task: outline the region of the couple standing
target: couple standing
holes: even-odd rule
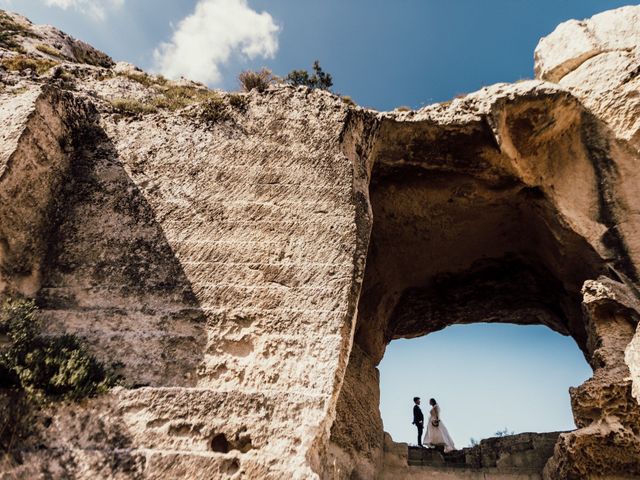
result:
[[[454,443],[449,434],[446,428],[440,419],[440,408],[435,399],[431,398],[429,402],[431,406],[429,421],[427,425],[427,432],[425,438],[425,443],[427,446],[440,447],[444,447],[444,453],[455,450]],[[418,446],[423,448],[422,438],[424,426],[424,416],[420,407],[420,397],[414,397],[413,418],[413,424],[415,424],[418,430]]]

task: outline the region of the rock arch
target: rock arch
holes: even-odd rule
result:
[[[57,402],[35,426],[37,431],[21,449],[25,463],[0,468],[19,479],[56,471],[68,477],[176,478],[181,477],[313,478],[372,477],[384,466],[383,432],[377,410],[377,364],[390,338],[424,334],[452,322],[513,318],[523,323],[544,323],[575,338],[594,368],[594,377],[571,394],[578,430],[561,436],[545,469],[546,478],[561,479],[608,475],[640,475],[640,336],[637,327],[639,244],[638,97],[637,7],[626,7],[585,22],[569,22],[541,42],[536,55],[538,77],[561,85],[536,81],[497,85],[417,112],[385,113],[349,106],[333,94],[288,86],[247,93],[238,109],[229,94],[220,94],[229,120],[212,125],[168,109],[124,118],[112,104],[124,92],[135,92],[136,103],[165,96],[135,79],[166,83],[124,64],[113,65],[97,52],[59,66],[75,80],[5,71],[0,101],[0,295],[14,291],[42,298],[61,331],[85,335],[95,355],[124,362],[125,387],[75,406]],[[34,47],[34,34],[72,47],[76,42],[52,27],[35,26],[18,15],[0,13],[18,26],[14,40],[33,58],[49,58]],[[108,201],[92,200],[69,182],[83,164],[92,175],[90,186],[109,187]],[[78,216],[52,225],[48,214],[71,198],[78,200]],[[120,213],[104,226],[109,236],[96,237],[96,208]],[[117,258],[107,284],[100,264],[104,258]],[[211,450],[215,435],[227,438],[230,452]],[[56,292],[77,294],[44,298],[43,281]],[[111,342],[114,326],[125,334],[125,342]],[[124,223],[129,242],[108,240],[119,237]],[[467,285],[479,285],[490,303]],[[139,347],[142,333],[151,354]]]
[[[456,323],[493,322],[546,325],[559,333],[573,337],[594,370],[594,377],[570,392],[578,431],[561,435],[545,471],[548,478],[579,478],[601,463],[606,473],[638,468],[635,420],[640,410],[633,399],[624,352],[631,341],[637,319],[635,293],[636,271],[625,239],[616,226],[624,212],[620,204],[616,151],[624,147],[609,135],[605,127],[570,96],[547,85],[530,83],[526,86],[498,86],[411,118],[404,115],[382,118],[373,148],[370,190],[373,224],[351,355],[337,409],[329,451],[350,475],[365,478],[384,471],[384,435],[378,407],[379,399],[377,365],[391,339],[421,336]],[[628,444],[604,446],[602,439],[613,429],[628,431]],[[488,114],[475,117],[467,115],[490,98]],[[626,407],[624,412],[604,399],[619,395]]]

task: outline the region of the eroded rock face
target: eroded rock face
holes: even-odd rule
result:
[[[123,375],[123,387],[78,405],[57,403],[41,414],[32,437],[18,448],[25,461],[1,466],[11,477],[132,478],[389,478],[416,474],[385,435],[379,413],[378,365],[390,340],[427,334],[454,323],[491,322],[543,324],[576,340],[594,370],[594,377],[570,393],[578,430],[560,435],[543,475],[549,479],[640,475],[638,293],[640,254],[637,148],[625,109],[607,107],[601,96],[578,91],[564,81],[606,51],[631,52],[613,31],[634,31],[636,9],[622,9],[587,22],[567,24],[542,41],[536,53],[538,75],[561,85],[540,81],[493,85],[460,99],[407,113],[381,113],[350,107],[329,93],[282,86],[235,96],[188,82],[172,83],[92,51],[91,58],[64,50],[78,44],[51,27],[38,27],[21,18],[10,48],[0,48],[3,59],[23,55],[60,63],[46,72],[0,70],[0,292],[36,297],[49,333],[73,332],[85,339],[94,354]],[[166,100],[170,88],[192,96],[176,106]],[[64,56],[36,46],[55,37]],[[604,89],[614,100],[623,95],[617,84]],[[580,43],[562,42],[581,31]],[[599,31],[596,42],[585,31]]]
[[[107,55],[88,44],[69,35],[50,25],[36,25],[25,17],[15,13],[2,11],[2,23],[5,34],[0,42],[0,48],[7,49],[34,56],[55,60],[59,60],[108,68],[114,66],[113,60]],[[15,36],[12,32],[16,32]]]
[[[611,127],[615,135],[630,142],[636,149],[640,147],[640,121],[637,114],[640,103],[640,69],[640,6],[630,6],[605,12],[583,21],[571,20],[560,25],[549,35],[541,40],[535,52],[535,70],[537,78],[557,82],[582,100],[586,106]]]
[[[242,108],[231,107],[228,95],[219,93],[227,117],[216,125],[200,119],[198,103],[174,114],[169,108],[150,115],[125,116],[109,102],[125,95],[142,100],[155,92],[117,69],[62,63],[61,68],[72,76],[5,71],[6,92],[2,94],[3,170],[0,180],[3,294],[35,295],[49,333],[74,333],[86,340],[94,354],[122,374],[125,388],[79,406],[59,404],[43,415],[40,432],[25,449],[41,445],[22,465],[2,467],[18,478],[33,478],[54,470],[60,476],[84,478],[123,476],[208,478],[235,474],[252,478],[313,477],[320,461],[316,446],[325,442],[348,354],[370,226],[365,158],[367,146],[359,143],[368,124],[334,95],[289,88],[242,96]],[[194,84],[176,84],[190,92],[205,90]]]

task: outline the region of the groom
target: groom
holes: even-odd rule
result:
[[[418,432],[418,446],[423,448],[422,441],[422,437],[424,425],[424,416],[420,407],[420,397],[414,397],[413,418],[412,424],[416,425]]]

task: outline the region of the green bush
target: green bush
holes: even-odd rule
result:
[[[253,71],[249,70],[241,72],[238,77],[240,83],[243,91],[248,92],[254,89],[260,92],[264,92],[269,85],[274,82],[276,78],[269,69],[264,68],[258,71]]]
[[[290,84],[298,86],[300,85],[325,90],[329,90],[333,86],[332,75],[323,71],[318,60],[313,63],[313,74],[311,74],[305,70],[293,70],[287,75],[286,80]]]
[[[42,327],[37,314],[37,308],[32,300],[14,299],[5,302],[0,313],[0,333],[8,338],[8,345],[3,348],[0,354],[0,388],[12,388],[24,391],[33,395],[44,395],[65,398],[78,399],[104,392],[116,383],[116,378],[88,352],[87,347],[74,335],[52,336],[42,336]]]

